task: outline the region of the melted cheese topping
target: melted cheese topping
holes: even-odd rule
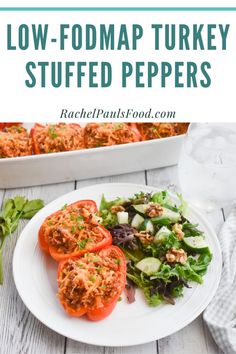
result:
[[[62,302],[66,302],[71,307],[75,309],[84,308],[92,309],[101,307],[115,297],[119,296],[123,289],[124,279],[124,274],[120,269],[119,265],[123,260],[119,259],[115,251],[108,252],[107,250],[103,250],[95,254],[89,253],[78,259],[69,259],[64,265],[62,270],[59,275],[58,282],[59,290],[58,295]]]
[[[50,216],[45,220],[44,224],[44,234],[49,243],[49,246],[55,247],[59,253],[64,253],[69,254],[77,251],[89,249],[93,244],[97,244],[103,240],[105,236],[101,232],[97,219],[96,215],[89,212],[86,208],[86,206],[82,208],[77,208],[74,206],[67,206],[64,210],[60,210],[59,212],[54,215]]]
[[[40,153],[47,153],[69,151],[83,149],[84,147],[84,139],[83,130],[80,126],[62,123],[55,125],[48,125],[40,127],[40,126],[36,128],[35,132],[34,137],[40,150]]]
[[[138,123],[137,125],[140,132],[142,136],[142,140],[148,140],[157,139],[161,138],[174,136],[176,135],[183,134],[187,131],[188,123]]]
[[[86,124],[85,131],[85,140],[87,148],[91,148],[105,146],[109,146],[134,142],[137,140],[135,132],[130,128],[128,124],[122,123],[104,123],[98,124],[94,123]]]
[[[16,126],[11,126],[13,127],[4,128],[3,131],[0,131],[0,158],[5,158],[25,156],[32,155],[32,144],[27,131],[25,128]]]

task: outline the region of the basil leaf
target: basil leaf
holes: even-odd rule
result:
[[[14,209],[14,203],[12,199],[9,199],[4,202],[3,209],[1,215],[4,219],[11,215]]]
[[[16,196],[14,199],[14,204],[17,211],[22,211],[22,210],[24,206],[27,201],[25,197],[20,196]]]
[[[11,234],[17,229],[20,218],[25,218],[29,219],[37,213],[44,205],[43,201],[39,199],[29,201],[24,197],[18,196],[13,199],[7,199],[3,205],[3,208],[0,214],[0,284],[4,283],[3,282],[3,264],[2,253],[5,243],[6,237]]]
[[[33,217],[42,207],[43,209],[44,203],[41,199],[36,199],[34,200],[28,201],[25,205],[23,209],[22,218],[29,219]]]

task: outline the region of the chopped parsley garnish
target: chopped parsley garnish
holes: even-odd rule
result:
[[[19,133],[23,132],[23,128],[22,127],[14,126],[14,127],[17,131]]]
[[[88,240],[83,240],[81,241],[77,241],[77,244],[82,251],[85,247],[87,242],[87,241]]]
[[[62,211],[66,209],[67,207],[67,203],[63,205],[61,209]]]
[[[83,230],[85,227],[83,225],[79,224],[78,223],[77,227],[79,230]]]
[[[81,223],[85,220],[84,219],[82,216],[78,216],[76,219],[77,223],[77,226],[79,230],[80,230],[84,229],[84,225]]]
[[[85,239],[81,241],[77,241],[77,245],[79,246],[80,250],[81,250],[85,249],[86,245],[88,242],[92,242],[93,240],[90,238],[86,239]]]
[[[76,226],[74,224],[71,228],[71,231],[73,234],[76,233]]]
[[[102,269],[102,267],[100,266],[98,266],[94,268],[98,271],[101,271]]]
[[[153,126],[152,128],[151,126],[151,130],[154,132],[158,131],[157,130],[157,127]]]
[[[115,123],[113,127],[114,132],[115,131],[121,129],[122,129],[123,125],[123,123]]]
[[[93,282],[97,281],[96,280],[96,276],[95,275],[91,275],[89,279]]]
[[[50,126],[52,127],[49,127],[48,132],[49,136],[53,139],[56,139],[58,136],[58,134],[57,134],[54,126]]]

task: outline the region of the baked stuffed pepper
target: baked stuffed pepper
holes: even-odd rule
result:
[[[66,259],[72,256],[80,256],[87,252],[94,252],[112,244],[112,238],[110,232],[103,227],[99,222],[99,217],[96,215],[97,211],[97,207],[95,202],[91,200],[82,200],[69,205],[66,205],[59,210],[47,217],[41,226],[38,235],[39,245],[42,250],[51,255],[51,257],[58,261]]]
[[[103,249],[96,253],[85,253],[82,257],[72,258],[59,263],[58,274],[58,296],[61,303],[67,313],[72,316],[79,317],[85,315],[91,320],[95,321],[104,319],[112,312],[125,286],[126,280],[126,260],[122,251],[116,246],[111,246]]]
[[[84,132],[79,124],[65,124],[65,123],[41,125],[36,123],[32,129],[31,132],[34,154],[44,154],[56,152],[62,152],[66,151],[79,150],[84,148]]]
[[[10,127],[4,127],[2,131],[0,131],[0,158],[8,158],[25,156],[32,155],[32,145],[31,140],[28,133],[26,129],[20,126],[12,126]]]
[[[86,148],[92,148],[108,146],[123,144],[135,142],[139,141],[141,138],[140,134],[137,128],[136,129],[136,124],[118,123],[88,123],[85,128],[85,144]]]
[[[157,139],[179,135],[186,133],[189,123],[137,123],[137,127],[141,135],[143,141],[144,140],[148,140]]]

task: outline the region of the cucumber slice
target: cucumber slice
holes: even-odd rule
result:
[[[133,205],[134,209],[138,212],[142,214],[145,214],[146,211],[150,205],[148,204],[136,204],[138,205]]]
[[[160,221],[164,220],[168,220],[172,223],[174,223],[178,222],[181,218],[181,217],[180,213],[172,211],[172,210],[165,208],[163,208],[163,212],[162,215],[155,217],[151,219],[154,223],[158,223]]]
[[[154,238],[154,243],[160,243],[166,240],[171,233],[172,233],[167,227],[163,226],[156,234]]]
[[[152,236],[154,233],[154,228],[153,224],[151,220],[148,220],[146,224],[145,232],[146,230],[146,232],[151,234]]]
[[[194,237],[184,237],[183,240],[184,244],[186,245],[188,249],[199,253],[206,251],[209,249],[207,244],[203,236],[196,236]]]
[[[149,219],[144,219],[144,221],[140,227],[140,230],[143,231],[144,231],[152,235],[154,234],[154,226],[151,220]]]
[[[163,211],[162,215],[153,218],[151,219],[155,222],[161,221],[159,220],[167,219],[171,221],[171,223],[175,223],[178,222],[181,218],[181,216],[179,212],[175,212],[167,208],[163,207]],[[133,205],[134,208],[138,213],[145,214],[147,210],[150,206],[152,204],[141,204],[137,205]]]
[[[139,229],[142,224],[143,224],[144,220],[144,218],[138,214],[136,214],[132,220],[131,225],[133,227],[137,229]]]
[[[121,211],[123,212],[118,212],[117,215],[118,223],[121,224],[128,224],[128,212],[127,212]]]
[[[137,269],[138,269],[144,273],[148,275],[151,275],[157,272],[159,269],[161,265],[161,261],[159,259],[152,257],[148,257],[143,259],[135,265]]]
[[[163,208],[163,215],[164,217],[169,219],[174,223],[178,222],[179,221],[181,217],[180,213],[172,211],[172,210],[165,208]]]

